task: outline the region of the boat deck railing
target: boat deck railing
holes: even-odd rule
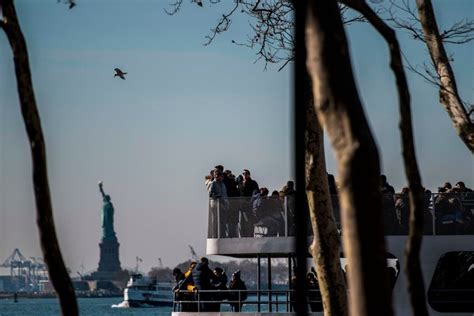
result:
[[[273,237],[291,237],[295,235],[296,227],[294,217],[296,212],[294,200],[294,196],[276,197],[263,197],[256,195],[252,197],[238,197],[214,199],[209,199],[209,210],[208,239],[220,238]],[[424,235],[474,235],[474,192],[465,193],[426,194],[424,208]],[[408,235],[409,203],[407,194],[385,194],[383,197],[384,235]],[[335,219],[339,229],[341,229],[340,214],[338,196],[334,194],[331,198]]]
[[[224,311],[251,312],[260,312],[285,313],[292,312],[295,300],[294,295],[294,290],[201,290],[197,291],[174,291],[173,312],[215,312]],[[308,310],[315,311],[322,311],[322,304],[321,295],[319,290],[308,290]]]

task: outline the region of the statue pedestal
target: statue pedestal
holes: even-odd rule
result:
[[[112,280],[116,278],[117,273],[122,271],[119,258],[119,244],[116,237],[112,239],[102,239],[101,243],[99,244],[100,248],[100,257],[99,264],[97,272],[94,272],[93,275],[94,279],[99,280]]]

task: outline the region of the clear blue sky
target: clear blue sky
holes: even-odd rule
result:
[[[272,190],[281,188],[292,177],[291,154],[292,113],[291,66],[278,73],[275,66],[264,72],[262,63],[254,64],[255,52],[232,44],[231,39],[244,40],[249,30],[246,16],[235,20],[230,32],[218,37],[211,46],[204,47],[205,37],[221,13],[223,6],[200,8],[186,1],[180,13],[172,17],[163,13],[168,1],[102,1],[80,0],[73,10],[52,0],[17,1],[17,11],[28,43],[35,90],[47,144],[50,182],[58,234],[67,263],[75,272],[82,263],[87,270],[96,270],[99,256],[101,198],[96,183],[103,179],[106,192],[111,195],[116,210],[115,225],[119,240],[122,266],[134,267],[136,255],[143,258],[142,269],[157,265],[159,256],[168,267],[189,258],[188,244],[193,245],[199,254],[204,254],[207,228],[207,195],[203,182],[204,177],[214,165],[221,164],[237,173],[248,167],[260,185]],[[5,35],[0,35],[0,263],[18,246],[26,256],[40,256],[35,217],[29,149],[20,113],[11,53]],[[381,153],[383,171],[397,190],[406,184],[400,154],[397,100],[384,43],[367,25],[359,24],[348,27],[354,66],[361,96]],[[437,101],[437,92],[420,78],[409,73],[409,81],[412,94],[417,152],[424,185],[433,189],[447,181],[456,182],[463,179],[471,188],[474,184],[474,167],[472,157],[456,135],[446,114]],[[454,67],[461,93],[465,100],[473,102],[473,44],[454,49]],[[461,18],[473,18],[473,1],[435,2],[441,27]],[[400,34],[405,54],[415,63],[428,61],[423,46]],[[129,72],[125,81],[113,77],[115,66]],[[328,170],[337,174],[329,147],[327,147]]]

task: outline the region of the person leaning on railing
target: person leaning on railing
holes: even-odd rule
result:
[[[438,187],[438,194],[434,200],[434,206],[436,221],[436,230],[437,234],[458,234],[463,233],[465,225],[465,216],[459,194],[453,192],[451,185],[447,183],[442,187]]]
[[[178,301],[184,301],[181,304],[181,311],[186,312],[184,311],[192,312],[197,311],[197,303],[190,302],[195,300],[194,293],[195,295],[195,287],[192,275],[193,270],[198,262],[192,261],[190,266],[186,272],[180,276],[178,271],[176,271],[176,277],[177,285],[173,289],[174,292],[176,292],[175,299]],[[180,269],[175,268],[173,271],[173,275],[175,275],[175,271]]]

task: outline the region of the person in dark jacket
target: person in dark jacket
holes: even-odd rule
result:
[[[222,268],[218,267],[216,267],[213,272],[215,276],[215,277],[211,282],[212,289],[219,292],[213,293],[213,300],[216,301],[221,301],[225,299],[227,295],[226,296],[226,292],[220,292],[228,290],[227,286],[228,278],[225,272]],[[220,307],[221,303],[219,302],[215,302],[217,303],[212,303],[211,306],[212,311],[220,311]]]
[[[192,275],[194,284],[198,291],[203,291],[212,290],[211,282],[216,279],[216,278],[213,272],[209,267],[209,262],[206,257],[202,257],[200,261],[197,265],[193,270]],[[210,311],[209,303],[204,302],[212,299],[212,295],[208,293],[204,292],[200,293],[198,297],[201,302],[200,307],[200,311]]]
[[[228,207],[226,210],[225,218],[224,219],[226,224],[225,225],[226,234],[228,238],[234,238],[238,237],[239,208],[239,199],[235,198],[240,196],[240,193],[237,188],[237,183],[234,175],[233,175],[231,170],[224,170],[224,183],[226,187],[228,199]]]
[[[400,232],[400,225],[397,216],[395,205],[395,191],[393,187],[389,184],[385,175],[380,175],[380,188],[382,195],[383,208],[384,214],[383,219],[384,217],[384,229],[386,234],[391,235],[396,234]]]
[[[251,199],[254,192],[260,190],[257,182],[251,178],[249,169],[244,169],[242,174],[243,180],[239,183],[238,188],[241,197],[246,197],[241,199],[241,204],[240,208],[241,214],[241,237],[253,237],[254,233],[254,225],[256,221],[255,217],[252,211]]]
[[[176,282],[176,284],[173,289],[173,291],[177,291],[180,290],[180,287],[182,283],[185,278],[184,273],[178,268],[174,268],[172,272],[174,278]],[[176,300],[181,300],[183,299],[183,295],[180,293],[179,292],[176,296]]]
[[[222,268],[218,267],[216,267],[213,272],[215,276],[215,277],[211,282],[214,289],[221,290],[227,290],[227,286],[228,278],[225,272]]]
[[[175,278],[176,284],[179,284],[179,282],[185,279],[185,276],[183,272],[178,268],[174,268],[172,274],[173,272],[173,277]]]
[[[321,300],[321,296],[319,290],[319,284],[315,272],[309,272],[308,274],[307,272],[306,282],[308,293],[308,299],[311,311],[312,312],[319,312],[323,310],[323,308]]]
[[[229,285],[229,289],[228,300],[230,301],[230,305],[233,312],[240,312],[242,308],[243,304],[242,302],[246,300],[247,298],[246,286],[244,282],[240,277],[240,271],[238,270],[232,274],[232,278]]]
[[[175,287],[172,289],[175,293],[175,299],[178,301],[189,301],[187,302],[181,302],[181,312],[190,311],[197,311],[196,303],[192,303],[188,302],[194,300],[194,293],[187,291],[189,286],[192,282],[192,278],[189,273],[186,277],[186,274],[182,272],[179,268],[173,269],[173,275],[175,279],[176,283]]]
[[[393,186],[392,186],[388,183],[387,178],[385,175],[381,175],[380,177],[380,181],[381,189],[383,193],[388,193],[395,194],[395,190]]]
[[[259,187],[257,182],[251,178],[251,174],[249,170],[248,169],[244,169],[242,173],[243,179],[243,181],[239,183],[239,185],[238,189],[240,193],[240,196],[249,197],[251,197],[253,193],[255,190],[259,190]]]

